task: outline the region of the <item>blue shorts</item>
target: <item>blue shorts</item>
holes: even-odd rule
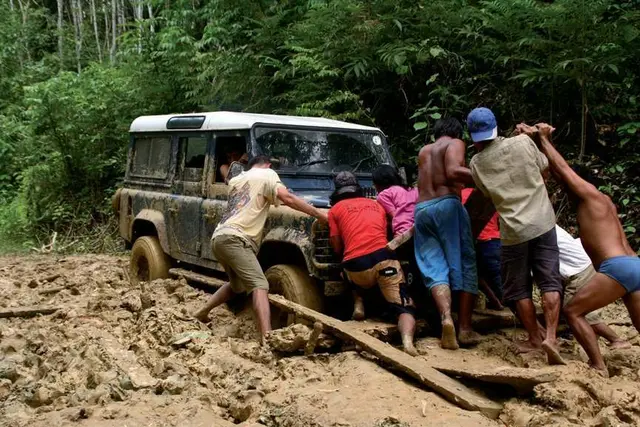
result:
[[[503,292],[503,285],[501,277],[501,241],[498,239],[494,239],[487,241],[478,241],[476,245],[478,272],[479,276],[486,281],[489,286],[499,300],[502,300]]]
[[[631,293],[640,291],[640,258],[636,256],[617,256],[605,260],[601,264],[598,270],[598,272],[606,275],[615,280],[626,289],[627,293]]]
[[[447,195],[417,204],[415,211],[415,225],[414,244],[416,261],[425,286],[430,289],[438,285],[448,284],[452,291],[462,291],[474,294],[478,293],[476,258],[469,217],[459,198],[454,195]]]

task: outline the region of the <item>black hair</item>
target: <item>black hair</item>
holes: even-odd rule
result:
[[[341,194],[336,194],[338,191],[334,191],[329,198],[330,205],[335,206],[338,202],[349,199],[356,198],[360,198],[365,196],[361,187],[356,187],[358,188],[354,191],[345,192]]]
[[[265,155],[259,155],[250,159],[248,166],[249,169],[257,165],[262,165],[271,163],[270,157]]]
[[[437,120],[433,128],[434,136],[436,140],[444,136],[449,136],[447,137],[461,139],[463,134],[463,127],[460,121],[453,117],[448,117],[441,119]]]
[[[397,169],[389,165],[383,164],[378,167],[373,171],[372,176],[373,183],[382,190],[383,190],[395,185],[407,188],[406,187],[402,178]]]

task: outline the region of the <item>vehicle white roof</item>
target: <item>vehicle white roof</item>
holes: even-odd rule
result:
[[[380,132],[378,128],[365,126],[341,121],[316,117],[291,116],[230,112],[220,111],[213,112],[166,115],[142,116],[135,119],[130,126],[130,132],[152,132],[173,131],[177,129],[167,129],[167,123],[169,119],[176,117],[205,116],[205,120],[201,128],[195,131],[222,130],[233,130],[250,129],[256,124],[264,124],[309,127],[317,127]]]

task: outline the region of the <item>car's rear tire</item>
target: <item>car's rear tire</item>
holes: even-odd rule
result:
[[[301,267],[294,265],[279,264],[273,266],[266,270],[265,275],[269,283],[270,293],[281,294],[288,300],[319,312],[323,311],[323,294],[311,276]],[[290,324],[292,319],[287,319],[286,313],[282,313],[272,307],[272,327],[277,328]]]
[[[157,279],[168,278],[171,264],[170,259],[164,252],[157,237],[153,236],[144,236],[139,238],[134,242],[131,253],[130,267],[129,268],[130,280],[133,285],[138,285],[141,281],[148,282]]]

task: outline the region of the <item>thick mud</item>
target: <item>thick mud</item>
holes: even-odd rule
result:
[[[625,315],[623,306],[614,306],[604,314],[615,330],[635,343],[631,349],[609,352],[603,344],[612,377],[607,380],[589,371],[583,361],[585,356],[573,340],[562,340],[562,354],[571,360],[554,382],[536,385],[531,395],[519,395],[506,387],[469,382],[472,387],[506,404],[500,420],[490,420],[475,412],[464,411],[425,389],[378,366],[370,356],[352,351],[321,353],[327,348],[336,348],[334,338],[322,335],[315,355],[302,355],[310,329],[297,324],[270,337],[271,349],[259,346],[250,309],[235,315],[222,306],[212,313],[212,323],[207,327],[188,315],[207,299],[207,294],[179,280],[162,280],[146,285],[144,292],[129,285],[125,270],[128,259],[108,256],[38,257],[0,257],[0,311],[20,307],[60,307],[54,314],[25,318],[0,318],[0,426],[232,426],[355,426],[370,427],[415,426],[517,426],[578,425],[601,426],[640,425],[640,339]],[[478,368],[513,366],[537,368],[545,365],[542,355],[516,356],[510,348],[511,339],[522,332],[512,329],[497,331],[475,349],[452,352],[440,349],[435,338],[422,338],[416,343],[426,361],[439,366],[450,362]]]

